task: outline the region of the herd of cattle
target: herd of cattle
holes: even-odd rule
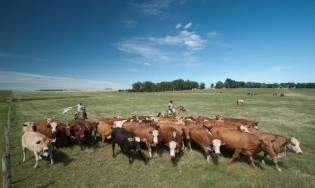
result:
[[[259,152],[264,151],[263,163],[268,155],[270,156],[275,165],[277,170],[281,171],[277,161],[278,158],[284,155],[287,151],[291,151],[297,154],[303,154],[300,145],[300,140],[294,137],[288,138],[275,134],[259,131],[258,122],[244,119],[239,119],[223,117],[219,117],[211,118],[203,116],[182,118],[181,116],[166,117],[150,116],[140,116],[136,115],[129,118],[123,118],[118,116],[109,118],[103,117],[94,122],[79,119],[70,121],[68,124],[57,122],[50,118],[45,119],[39,122],[25,122],[22,127],[23,137],[22,135],[23,163],[25,160],[25,147],[34,153],[36,159],[35,168],[37,167],[39,159],[43,156],[50,156],[51,164],[54,164],[53,155],[54,147],[67,147],[73,137],[83,150],[92,144],[101,136],[101,142],[105,143],[106,139],[111,139],[113,157],[115,157],[115,144],[119,145],[122,152],[128,156],[130,165],[132,162],[132,156],[138,154],[144,160],[146,160],[141,151],[140,143],[144,142],[150,158],[154,157],[151,148],[156,148],[158,153],[158,148],[168,148],[173,163],[175,158],[181,150],[187,147],[192,151],[191,142],[200,146],[205,153],[207,162],[210,162],[210,151],[214,152],[213,156],[221,156],[220,148],[224,147],[235,151],[228,163],[232,163],[241,153],[247,155],[251,161],[251,165],[256,168],[253,156]]]

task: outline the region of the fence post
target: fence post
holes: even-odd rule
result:
[[[11,163],[10,146],[11,148],[10,141],[10,137],[11,119],[11,111],[13,95],[11,94],[9,101],[8,114],[7,118],[7,122],[5,126],[4,125],[5,139],[6,143],[5,144],[5,154],[3,154],[2,159],[2,163],[3,181],[3,188],[10,188],[11,186]]]

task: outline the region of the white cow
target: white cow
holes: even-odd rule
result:
[[[52,143],[56,141],[56,139],[50,139],[46,136],[38,132],[28,131],[30,132],[25,132],[22,137],[22,142],[23,158],[23,162],[25,162],[25,148],[27,148],[32,152],[34,153],[36,161],[34,168],[37,168],[39,158],[40,159],[41,159],[41,155],[46,156],[44,157],[50,156],[51,164],[55,163],[54,162],[53,157],[53,147]]]
[[[33,131],[34,122],[25,122],[24,124],[23,122],[22,129],[22,133],[28,132],[29,131]]]

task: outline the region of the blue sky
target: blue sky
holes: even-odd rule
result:
[[[28,90],[39,89],[71,89],[96,90],[108,88],[117,89],[130,89],[135,82],[151,81],[155,83],[163,81],[172,81],[178,79],[190,80],[205,83],[207,88],[212,84],[229,78],[237,81],[269,83],[294,82],[315,82],[315,0],[309,0],[142,0],[129,1],[125,0],[61,0],[51,1],[29,0],[20,0],[12,1],[0,0],[0,89]]]

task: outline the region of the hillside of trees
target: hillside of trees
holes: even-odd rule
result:
[[[178,80],[170,81],[171,82],[166,81],[158,83],[154,83],[150,81],[141,82],[137,82],[132,84],[132,90],[128,90],[130,91],[139,92],[148,92],[169,91],[192,90],[197,89],[204,90],[206,87],[205,83],[201,82],[201,83],[194,81],[179,79]],[[284,83],[277,83],[269,84],[256,82],[252,82],[236,81],[229,78],[228,78],[224,81],[226,82],[218,81],[216,84],[212,83],[208,86],[212,89],[233,88],[315,88],[315,83],[296,83],[292,82]]]

